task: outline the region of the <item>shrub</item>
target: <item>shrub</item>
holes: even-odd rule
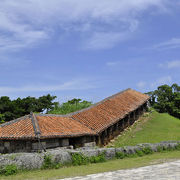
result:
[[[141,157],[145,154],[144,153],[142,150],[136,150],[136,154]]]
[[[106,161],[105,156],[105,155],[103,152],[102,154],[100,154],[97,156],[93,156],[89,158],[90,163],[96,163],[105,162]]]
[[[180,142],[175,148],[178,150],[180,150]]]
[[[78,153],[74,153],[73,155],[72,153],[72,163],[74,166],[81,165],[85,165],[89,163],[89,158],[83,155]]]
[[[14,164],[10,164],[12,165],[6,165],[6,166],[1,168],[0,170],[0,174],[3,175],[7,176],[10,175],[16,174],[18,171],[17,166]]]
[[[87,157],[81,154],[77,153],[73,154],[72,155],[72,163],[74,166],[81,165],[85,165],[89,163],[96,163],[105,162],[106,160],[105,155],[104,153],[100,154],[97,156],[95,156]]]
[[[152,154],[153,152],[151,148],[150,147],[146,147],[142,149],[143,153],[146,154]]]
[[[64,166],[63,165],[62,163],[55,163],[53,167],[53,168],[58,169]]]
[[[164,146],[163,149],[163,151],[172,151],[176,148],[168,147]]]
[[[45,155],[44,157],[44,161],[42,167],[42,169],[47,169],[52,168],[53,164],[54,164],[52,160],[52,157],[49,155]]]
[[[122,159],[126,157],[125,153],[123,152],[116,152],[115,157],[118,159]]]
[[[52,157],[51,155],[45,155],[44,157],[44,161],[42,167],[40,168],[45,169],[49,169],[53,168],[57,169],[63,166],[61,163],[57,163],[53,162]]]
[[[125,154],[125,157],[132,158],[137,156],[137,155],[133,153],[134,154],[127,154],[129,153]]]
[[[9,175],[16,174],[18,170],[16,165],[12,164],[13,165],[7,165],[5,168],[5,175]]]
[[[163,147],[159,146],[157,148],[157,152],[163,152]]]

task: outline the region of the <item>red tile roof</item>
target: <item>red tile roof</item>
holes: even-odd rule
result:
[[[128,89],[124,91],[114,95],[102,101],[87,109],[73,114],[72,118],[77,120],[92,129],[97,133],[101,132],[102,131],[106,128],[117,122],[120,119],[126,116],[130,112],[135,110],[149,99],[149,96],[143,94],[131,89]]]
[[[56,136],[65,137],[77,136],[86,135],[95,135],[95,132],[90,129],[79,122],[69,117],[51,116],[52,115],[42,116],[38,116],[37,114],[36,118],[41,132],[41,138],[52,137],[58,137]]]
[[[138,92],[131,89],[128,89],[124,91],[114,95],[90,107],[77,112],[66,115],[65,116],[61,115],[52,115],[48,114],[44,115],[40,114],[31,114],[23,117],[0,125],[0,139],[33,139],[38,136],[42,139],[46,138],[61,137],[68,137],[90,135],[96,135],[108,127],[117,122],[117,121],[136,109],[148,100],[149,96]]]
[[[0,139],[30,139],[35,138],[34,130],[33,128],[32,121],[29,115],[25,116],[9,122],[1,124],[0,129]]]

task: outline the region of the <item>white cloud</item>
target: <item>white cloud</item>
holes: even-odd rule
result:
[[[141,81],[137,83],[137,87],[140,89],[141,89],[145,88],[147,83],[143,81]]]
[[[168,84],[172,83],[172,77],[170,76],[163,76],[165,77],[158,78],[155,82],[151,83],[151,88],[156,88],[161,85]]]
[[[172,61],[169,61],[165,63],[159,65],[160,67],[165,68],[171,69],[174,68],[180,68],[180,60],[176,60]]]
[[[119,61],[116,61],[112,62],[107,62],[106,65],[110,67],[111,67],[115,66],[119,64]]]
[[[127,39],[127,34],[121,33],[108,32],[104,33],[103,32],[97,33],[97,32],[95,33],[87,40],[85,45],[84,48],[87,49],[107,49],[111,48],[116,44],[119,42],[121,42]]]
[[[156,50],[163,49],[169,49],[180,48],[180,38],[173,38],[171,39],[166,41],[153,46],[153,49],[158,49]]]
[[[21,20],[14,17],[17,14],[12,14],[7,12],[3,12],[3,8],[2,10],[0,6],[0,51],[1,53],[5,51],[16,51],[25,47],[30,47],[40,40],[48,38],[47,37],[47,35],[45,31],[36,29],[32,27],[26,23],[24,23],[18,22]],[[1,6],[1,1],[0,4]]]
[[[0,1],[0,51],[16,51],[31,47],[46,39],[51,37],[51,35],[55,30],[58,34],[63,31],[79,31],[82,33],[86,33],[83,39],[86,47],[91,49],[110,48],[122,40],[129,38],[129,35],[138,28],[139,20],[139,15],[151,7],[157,8],[158,10],[166,8],[166,4],[170,0],[138,0],[134,1],[130,0],[68,0],[25,0],[18,0],[14,1],[9,0]]]
[[[167,63],[168,68],[180,68],[180,60],[177,60],[173,61]]]
[[[74,90],[83,90],[95,88],[95,87],[89,80],[85,79],[74,79],[74,80],[66,82],[62,84],[58,85],[44,85],[36,84],[32,85],[34,84],[18,87],[1,87],[0,85],[0,95],[8,94],[8,93],[25,92],[52,92],[57,91]]]
[[[1,71],[3,68],[4,72],[7,70],[8,70],[21,67],[21,68],[24,67],[25,67],[30,64],[30,61],[27,59],[23,57],[19,58],[18,57],[14,57],[11,55],[1,55],[0,53],[0,65]]]

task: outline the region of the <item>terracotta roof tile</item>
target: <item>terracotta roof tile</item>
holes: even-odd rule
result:
[[[30,139],[35,138],[35,135],[33,127],[32,122],[29,116],[25,116],[16,120],[5,123],[0,126],[0,139]]]
[[[127,89],[129,90],[124,91],[106,99],[99,103],[85,110],[73,114],[72,117],[80,122],[96,131],[98,133],[117,121],[117,119],[121,119],[122,118],[130,112],[134,110],[144,103],[146,101],[150,98],[146,95],[138,92],[131,89]]]
[[[38,116],[37,114],[36,118],[39,125],[40,130],[41,134],[41,138],[52,137],[57,136],[61,137],[66,136],[73,136],[88,135],[92,135],[96,133],[91,130],[77,121],[70,118],[70,117],[52,116]]]

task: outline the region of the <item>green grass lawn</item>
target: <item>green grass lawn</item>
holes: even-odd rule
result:
[[[51,179],[55,179],[69,177],[78,176],[97,173],[109,171],[113,171],[121,169],[133,168],[138,167],[155,164],[174,160],[179,159],[180,159],[180,151],[168,151],[170,152],[153,153],[155,154],[148,155],[141,157],[137,157],[121,159],[111,160],[108,161],[103,163],[91,164],[87,165],[79,166],[66,167],[58,169],[42,170],[36,170],[18,173],[17,175],[9,176],[0,176],[0,179],[9,180],[16,180],[33,179],[37,180],[42,179],[42,180]]]
[[[115,142],[110,143],[109,146],[121,147],[122,146],[135,145],[139,143],[156,143],[161,141],[176,140],[180,140],[180,120],[165,113],[161,114],[155,111],[152,112],[154,113],[146,114],[140,118],[140,120],[136,123],[124,133],[120,136],[113,141]]]

